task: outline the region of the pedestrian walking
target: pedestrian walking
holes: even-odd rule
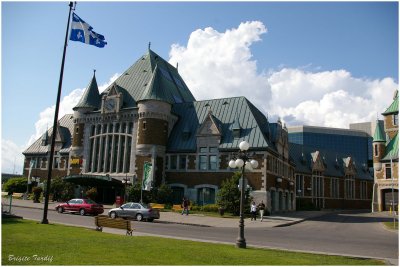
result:
[[[190,214],[189,213],[189,200],[187,200],[184,196],[181,207],[183,208],[182,212],[181,216],[182,215],[186,212],[186,215]]]
[[[258,204],[258,208],[260,215],[261,222],[263,221],[263,217],[265,208],[265,205],[262,200],[261,203]]]
[[[256,217],[257,207],[254,201],[253,201],[250,208],[251,208],[251,220],[252,222],[254,218],[254,221],[256,221]]]

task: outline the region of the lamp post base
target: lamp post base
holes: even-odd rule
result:
[[[238,238],[236,242],[236,247],[239,248],[246,248],[246,243],[245,239],[242,239]]]

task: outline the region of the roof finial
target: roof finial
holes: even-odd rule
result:
[[[176,64],[176,69],[178,72],[178,61]]]
[[[150,51],[151,43],[152,42],[149,42],[148,44],[148,48]]]
[[[96,69],[93,69],[94,75],[95,76]]]

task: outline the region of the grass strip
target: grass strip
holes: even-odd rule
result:
[[[33,221],[17,219],[2,219],[2,265],[384,265],[383,261],[366,259],[292,252],[254,248],[242,249],[236,248],[232,245],[206,243],[157,237],[137,236],[125,236],[100,232],[90,229],[53,224],[45,225]]]

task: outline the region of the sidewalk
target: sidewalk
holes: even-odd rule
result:
[[[197,214],[182,215],[177,212],[167,212],[160,212],[160,219],[154,221],[157,223],[171,223],[191,225],[206,227],[224,227],[237,228],[239,222],[238,218],[231,218],[213,217]],[[245,226],[251,228],[265,228],[286,226],[299,223],[305,220],[318,217],[331,212],[329,211],[296,211],[294,212],[289,212],[275,216],[264,216],[262,223],[258,217],[257,221],[253,221],[249,218],[245,218]],[[23,207],[40,209],[44,209],[44,203],[35,203],[31,200],[13,199],[12,202],[12,207]],[[57,204],[57,202],[49,202],[48,209],[54,211]],[[104,205],[104,214],[107,214],[109,210],[114,207],[111,205]],[[2,198],[2,205],[6,206],[8,210],[8,199]]]

